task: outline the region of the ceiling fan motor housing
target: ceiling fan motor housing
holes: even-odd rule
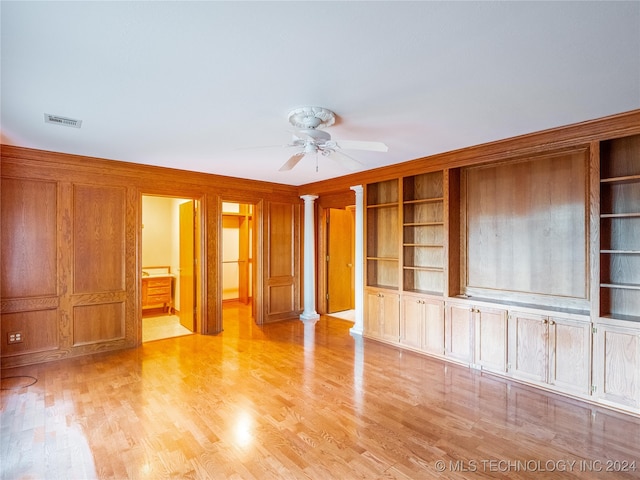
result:
[[[306,137],[309,140],[315,143],[324,143],[332,139],[329,133],[324,131],[313,129],[302,129],[297,132],[298,136]]]

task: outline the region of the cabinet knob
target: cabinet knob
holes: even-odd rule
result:
[[[555,321],[551,320],[549,321],[549,325],[553,325],[551,326],[555,325]]]
[[[549,319],[545,319],[541,322],[546,325],[547,324],[549,323],[548,320]]]

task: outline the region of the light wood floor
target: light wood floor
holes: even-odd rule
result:
[[[219,336],[192,335],[146,343],[138,349],[3,371],[1,414],[1,478],[126,479],[198,478],[203,479],[399,479],[460,478],[601,479],[640,478],[639,463],[634,473],[606,472],[607,466],[619,470],[624,462],[640,462],[640,419],[518,385],[502,379],[349,335],[350,322],[323,316],[313,329],[296,320],[259,327],[243,317],[242,307],[225,312],[225,331]],[[28,387],[29,376],[38,381]]]
[[[144,317],[142,321],[142,341],[145,342],[191,334],[194,332],[192,332],[180,324],[179,316],[175,315],[163,315]]]

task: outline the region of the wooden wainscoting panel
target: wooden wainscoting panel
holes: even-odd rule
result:
[[[105,342],[115,340],[119,340],[125,337],[125,302],[119,302],[117,303],[109,303],[94,305],[78,305],[73,308],[73,339],[74,346]]]
[[[73,190],[73,223],[74,293],[83,293],[125,290],[125,254],[126,212],[126,189],[122,187],[87,185],[75,184]]]
[[[57,293],[56,221],[57,197],[57,182],[9,178],[3,178],[1,185],[1,255],[0,295],[3,299],[52,295]]]
[[[268,273],[269,277],[290,276],[294,274],[294,246],[293,242],[294,234],[294,206],[290,204],[276,203],[270,202],[269,207],[268,229],[270,241],[269,254]]]
[[[294,308],[293,300],[294,296],[293,286],[290,284],[285,285],[273,285],[269,286],[269,294],[268,298],[269,310],[270,315],[286,313],[291,312]]]
[[[3,313],[0,327],[1,341],[0,343],[3,357],[55,350],[59,348],[58,331],[58,317],[56,309],[47,309],[45,310],[27,311],[11,313]],[[16,343],[9,343],[9,334],[14,334],[20,333],[21,342]]]

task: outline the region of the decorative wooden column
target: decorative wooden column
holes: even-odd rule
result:
[[[364,264],[364,210],[363,185],[357,185],[349,188],[355,192],[355,198],[356,202],[355,207],[355,272],[354,271],[355,279],[355,324],[350,330],[350,334],[362,335],[364,326],[364,274],[363,270]]]
[[[315,226],[314,201],[319,197],[315,195],[304,195],[300,197],[304,200],[304,250],[303,254],[304,264],[304,309],[299,318],[305,322],[315,322],[321,317],[316,311],[315,297],[316,293],[315,282]]]

